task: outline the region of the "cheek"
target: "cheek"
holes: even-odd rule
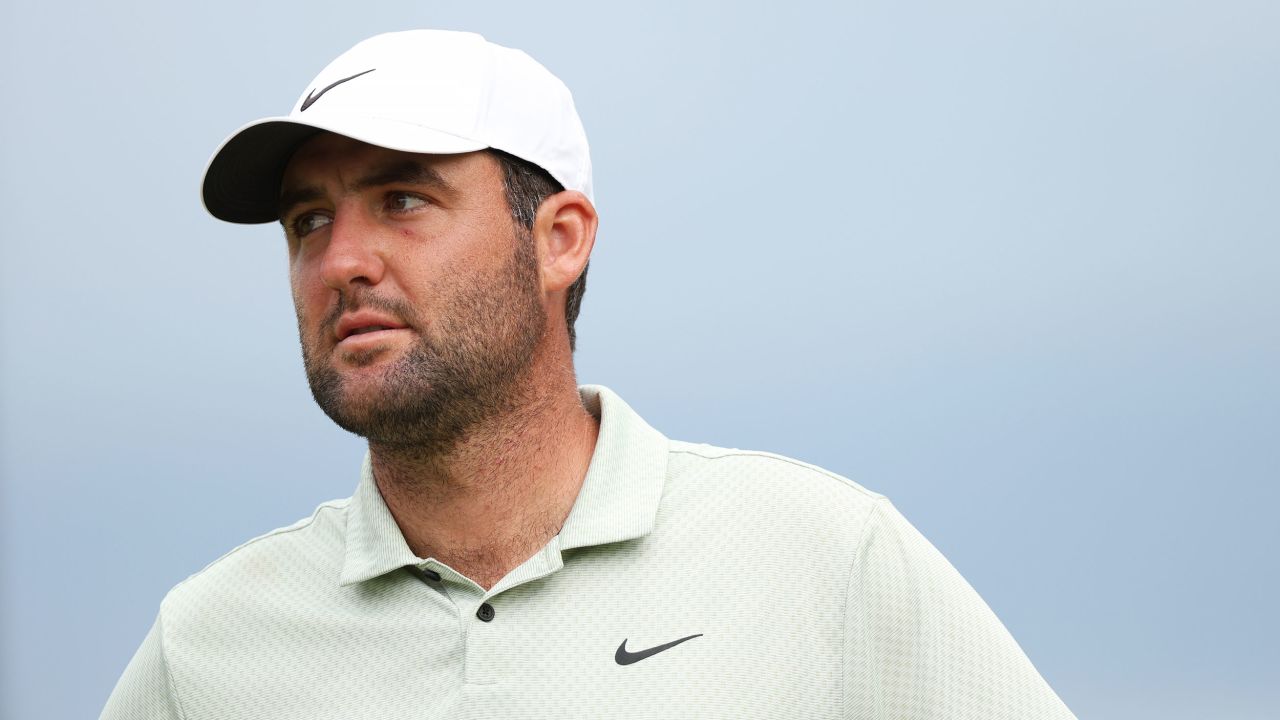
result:
[[[296,310],[300,315],[303,307],[305,282],[299,273],[296,265],[291,265],[290,274],[290,284],[291,294]]]
[[[325,305],[329,300],[330,291],[314,274],[310,276],[299,271],[298,267],[294,266],[291,270],[290,277],[290,284],[291,294],[300,328],[312,325],[325,316]]]

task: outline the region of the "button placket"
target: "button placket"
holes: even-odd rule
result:
[[[473,685],[488,685],[498,681],[497,672],[509,661],[511,633],[516,632],[521,618],[519,592],[514,596],[510,592],[515,588],[544,577],[563,567],[557,540],[553,539],[542,551],[531,557],[486,592],[477,586],[468,586],[468,591],[475,590],[473,620],[463,616],[466,621],[465,668],[464,676],[466,683]],[[496,622],[498,606],[502,607],[503,621]]]
[[[489,684],[497,681],[494,676],[495,666],[502,653],[505,642],[503,633],[511,628],[504,627],[505,623],[494,623],[497,613],[494,603],[490,601],[482,601],[473,614],[474,620],[469,622],[466,634],[466,666],[465,674],[466,682],[474,684]]]

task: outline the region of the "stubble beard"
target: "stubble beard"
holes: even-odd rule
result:
[[[517,412],[530,394],[528,386],[535,354],[546,330],[538,277],[538,266],[531,236],[521,234],[508,264],[491,275],[473,276],[475,282],[457,292],[432,325],[443,342],[433,341],[415,309],[401,300],[367,293],[344,294],[318,332],[331,332],[339,316],[357,306],[391,313],[417,330],[419,339],[397,360],[384,370],[375,390],[355,396],[329,358],[314,351],[324,345],[318,341],[302,342],[304,365],[313,397],[322,410],[341,428],[365,438],[375,447],[424,459],[446,456],[473,428],[497,416]],[[350,355],[347,362],[359,366],[372,364],[378,352]]]

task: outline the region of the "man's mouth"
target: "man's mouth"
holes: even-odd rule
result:
[[[407,329],[408,326],[380,313],[358,311],[341,317],[335,328],[334,333],[339,343],[353,337],[395,330]]]

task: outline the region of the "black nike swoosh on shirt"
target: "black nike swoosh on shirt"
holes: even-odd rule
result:
[[[627,640],[625,639],[618,647],[615,654],[615,661],[620,665],[628,665],[634,663],[671,648],[689,640],[702,636],[702,634],[695,634],[670,642],[640,651],[632,652],[627,651],[626,646]]]
[[[300,112],[305,111],[331,89],[338,85],[374,71],[376,67],[338,80],[321,89],[319,93],[315,93],[314,88],[310,91],[299,108]]]

